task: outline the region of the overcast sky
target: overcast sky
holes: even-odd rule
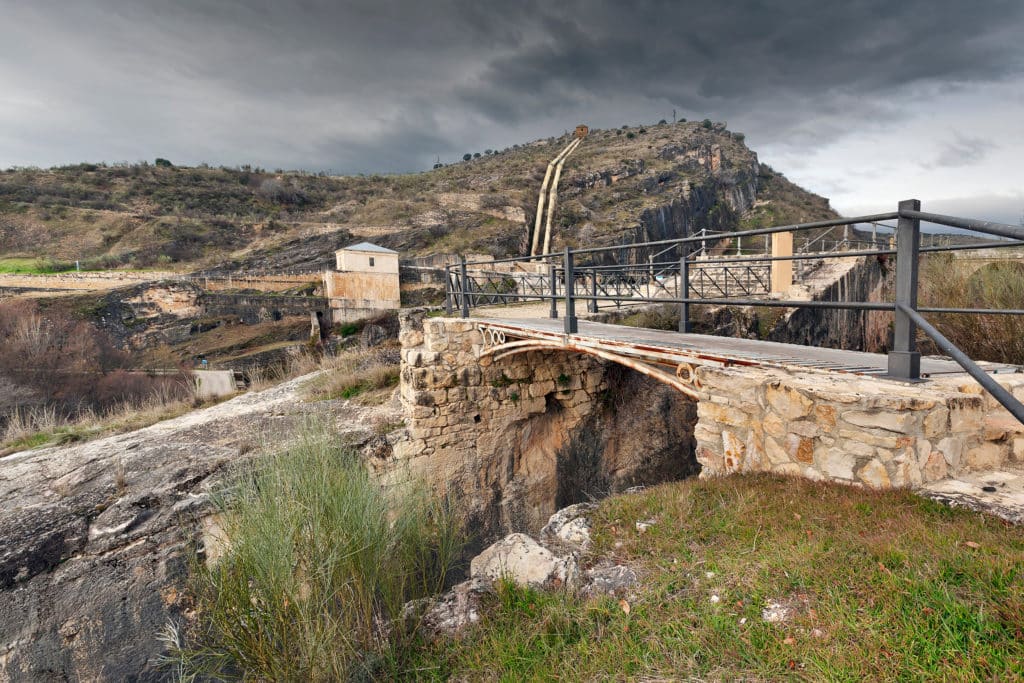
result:
[[[1017,224],[1024,210],[1024,4],[1019,0],[848,0],[555,1],[419,0],[300,1],[0,0],[0,166],[171,159],[175,163],[243,164],[351,173],[415,171],[477,151],[554,135],[583,122],[601,128],[681,117],[727,121],[730,129],[743,132],[760,159],[809,189],[827,197],[843,213],[892,209],[899,198],[920,197],[928,210],[956,211]]]

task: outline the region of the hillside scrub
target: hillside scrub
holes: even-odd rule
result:
[[[996,262],[979,268],[948,254],[929,254],[921,259],[919,306],[968,308],[1020,309],[1024,300],[1024,262],[1018,261]],[[997,362],[1024,364],[1024,316],[1004,315],[927,314],[928,318],[938,330],[972,358]],[[918,342],[923,353],[941,353],[927,337],[920,333]]]
[[[400,619],[405,602],[441,591],[461,547],[453,519],[440,503],[415,489],[387,493],[372,479],[356,454],[338,445],[338,438],[327,426],[310,421],[288,448],[263,454],[237,472],[218,496],[226,542],[224,553],[211,567],[196,567],[192,584],[197,613],[186,633],[172,628],[168,635],[173,644],[172,663],[183,680],[206,676],[218,679],[331,681],[385,676],[395,671],[397,658],[414,635],[416,626]]]
[[[34,404],[51,408],[68,420],[74,420],[81,414],[106,411],[129,404],[142,404],[156,396],[171,401],[184,400],[192,396],[187,376],[151,376],[126,370],[133,364],[130,354],[117,349],[108,336],[91,324],[57,309],[42,310],[36,302],[22,300],[0,302],[0,337],[5,341],[0,347],[0,375],[32,393],[35,398]]]
[[[877,491],[783,477],[735,475],[727,478],[682,481],[604,500],[591,520],[593,543],[582,565],[604,562],[627,564],[639,573],[641,586],[626,594],[593,598],[501,585],[483,609],[480,621],[459,638],[428,644],[407,660],[406,679],[461,680],[931,680],[964,681],[1018,680],[1024,668],[1024,529],[978,513],[951,509],[906,491]]]

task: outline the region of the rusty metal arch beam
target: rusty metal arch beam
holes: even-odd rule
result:
[[[698,391],[677,376],[636,360],[591,347],[573,344],[531,340],[521,340],[489,347],[482,352],[480,356],[493,356],[494,360],[498,361],[510,356],[533,351],[563,351],[587,354],[622,365],[670,386],[692,399],[699,400],[701,397]]]

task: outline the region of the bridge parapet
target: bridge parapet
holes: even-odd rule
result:
[[[989,395],[964,375],[934,378],[926,384],[907,384],[838,373],[830,375],[792,372],[768,368],[720,368],[705,366],[698,370],[706,397],[698,403],[697,454],[704,476],[750,471],[765,471],[868,485],[877,488],[912,486],[969,472],[993,469],[1011,461],[1024,462],[1024,427]],[[1024,375],[1001,375],[1000,383],[1019,398],[1024,398]]]

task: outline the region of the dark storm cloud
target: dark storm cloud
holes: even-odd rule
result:
[[[240,0],[55,3],[8,3],[0,37],[0,163],[55,163],[89,158],[115,160],[171,156],[184,162],[243,163],[353,171],[404,171],[428,167],[437,153],[449,161],[465,152],[555,133],[582,120],[602,127],[668,117],[673,107],[686,117],[725,119],[763,140],[807,144],[837,137],[854,127],[902,116],[913,89],[999,81],[1021,73],[1024,3],[1014,0],[965,3],[959,0],[733,2],[597,2],[589,0],[550,2],[415,1],[283,2]]]

